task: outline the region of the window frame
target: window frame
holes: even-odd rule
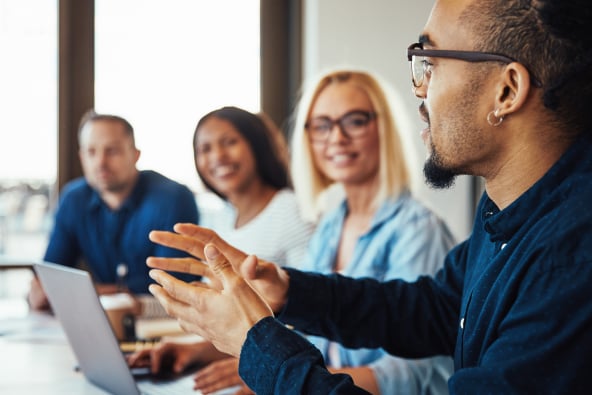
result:
[[[94,16],[95,0],[59,0],[58,44],[59,48],[58,109],[58,160],[56,180],[56,193],[69,181],[83,175],[78,155],[77,133],[79,120],[88,109],[94,107],[94,59]],[[301,30],[302,6],[299,0],[290,0],[279,2],[275,0],[260,0],[261,30],[261,108],[286,132],[285,125],[291,111],[301,82]]]

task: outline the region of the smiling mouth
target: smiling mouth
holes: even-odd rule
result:
[[[225,165],[220,165],[215,167],[211,169],[211,174],[215,177],[225,177],[235,172],[236,170],[236,165],[227,164]]]
[[[347,154],[343,153],[345,154],[335,154],[330,156],[329,158],[330,162],[339,165],[348,163],[356,157],[356,155],[351,153]]]

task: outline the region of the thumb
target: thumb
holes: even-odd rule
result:
[[[259,261],[255,256],[248,256],[242,264],[240,268],[240,273],[245,279],[249,280],[253,280],[257,278],[257,272]]]
[[[217,278],[221,280],[224,288],[226,289],[228,284],[229,279],[236,275],[232,266],[226,257],[221,253],[217,247],[212,244],[207,244],[204,248],[204,254],[209,265],[212,271],[213,271]]]

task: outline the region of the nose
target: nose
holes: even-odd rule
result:
[[[213,145],[210,152],[209,153],[209,157],[214,160],[218,160],[224,156],[226,152],[225,148],[221,145],[220,144],[217,144]]]
[[[345,139],[349,139],[349,137],[339,122],[334,122],[329,133],[328,140],[330,141],[334,141],[338,142]],[[339,133],[334,133],[335,130],[339,131],[337,132]]]
[[[100,152],[96,154],[96,163],[101,166],[105,166],[105,165],[108,161],[108,156],[106,152]]]

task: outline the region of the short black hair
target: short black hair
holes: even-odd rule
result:
[[[272,130],[268,119],[264,120],[259,116],[243,109],[231,106],[227,106],[207,113],[198,122],[193,135],[193,145],[195,165],[199,177],[207,188],[222,198],[227,199],[202,177],[197,166],[197,159],[198,153],[197,144],[198,130],[209,118],[216,118],[224,120],[232,124],[235,128],[247,141],[253,153],[256,164],[256,171],[265,184],[277,189],[291,187],[287,163],[282,152],[283,147],[277,142],[280,137],[273,134],[280,134],[280,130]]]

